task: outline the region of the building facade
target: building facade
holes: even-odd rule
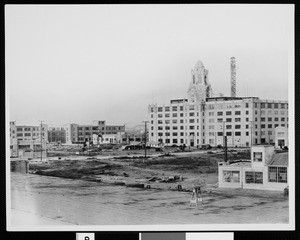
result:
[[[36,154],[32,153],[34,156],[39,154],[41,150],[41,148],[46,151],[48,139],[48,125],[44,124],[43,124],[39,126],[26,126],[28,125],[17,126],[15,121],[11,121],[10,124],[10,142],[11,156],[17,157],[19,156],[19,152],[23,151],[30,151],[37,152]]]
[[[104,135],[115,135],[121,133],[125,133],[125,125],[106,125],[106,121],[97,121],[97,122],[91,125],[86,125],[70,124],[66,125],[66,143],[71,144],[78,143],[93,142],[93,135],[96,135],[101,137]]]
[[[52,127],[48,129],[48,142],[51,143],[66,143],[66,130],[62,127]]]
[[[204,144],[209,144],[212,146],[224,145],[224,136],[227,135],[227,145],[231,147],[244,147],[259,144],[274,144],[275,138],[275,128],[279,126],[288,127],[288,101],[262,100],[256,97],[213,97],[211,85],[208,80],[208,72],[201,61],[199,60],[192,71],[192,77],[188,89],[186,99],[181,99],[171,100],[169,105],[164,105],[152,104],[148,106],[148,110],[150,126],[149,133],[149,140],[162,143],[165,145],[175,145],[198,146]]]
[[[227,162],[223,162],[219,163],[218,170],[218,177],[219,187],[238,188],[250,189],[273,190],[284,190],[288,185],[288,152],[280,153],[276,153],[274,150],[274,146],[262,146],[253,146],[251,149],[251,161],[245,162],[247,161],[235,162],[231,163]]]

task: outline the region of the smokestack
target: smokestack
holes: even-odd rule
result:
[[[231,59],[230,65],[231,71],[231,97],[236,97],[236,62],[235,57],[231,57],[230,59]]]

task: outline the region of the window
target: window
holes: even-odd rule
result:
[[[241,129],[241,125],[235,125],[235,129]]]
[[[209,125],[209,129],[214,129],[214,125]]]
[[[249,125],[245,125],[246,129],[250,128],[249,127]]]
[[[272,117],[270,117],[269,116],[268,121],[272,121]]]
[[[214,119],[209,119],[209,123],[214,123]]]
[[[173,144],[177,144],[177,139],[173,139]]]
[[[189,108],[190,110],[194,110],[195,109],[194,105],[190,105]]]
[[[214,132],[209,132],[209,136],[214,136]]]
[[[246,132],[246,136],[249,136],[249,132]]]
[[[273,112],[275,113],[273,114],[278,115],[278,111],[277,110]]]
[[[180,111],[183,111],[184,110],[183,106],[180,106]]]
[[[249,113],[249,111],[246,111],[246,115],[250,114]]]
[[[164,122],[162,120],[158,120],[158,124],[162,124]]]
[[[173,117],[177,117],[177,113],[173,113],[172,116]]]
[[[257,108],[257,103],[254,103],[254,107]]]
[[[180,129],[183,130],[184,128],[184,126],[180,126]]]
[[[17,137],[23,136],[23,133],[17,133]]]
[[[165,126],[165,130],[170,130],[170,126]]]
[[[264,116],[262,119],[261,117],[261,121],[264,122],[265,120]]]
[[[285,104],[281,103],[281,107],[282,109],[285,108]]]
[[[165,111],[167,112],[170,111],[170,107],[165,107]]]
[[[223,114],[223,112],[217,112],[218,117],[219,116],[222,116]]]
[[[268,124],[268,128],[272,128],[272,124]]]
[[[272,108],[272,104],[270,103],[268,103],[268,108]]]
[[[170,120],[165,120],[165,124],[170,124]]]
[[[226,132],[226,136],[232,136],[232,132]]]
[[[219,136],[223,136],[223,132],[218,132],[217,135]]]
[[[230,118],[226,118],[226,122],[231,122],[232,119]]]
[[[184,120],[182,119],[181,118],[180,123],[184,123]]]
[[[225,171],[224,169],[223,173],[224,179],[225,182],[229,182],[238,183],[240,182],[240,172],[238,171]]]
[[[261,128],[265,128],[265,124],[261,124]]]
[[[230,111],[226,111],[226,115],[231,115],[232,112]]]
[[[275,124],[274,126],[275,128],[278,127],[278,124]]]
[[[261,103],[261,108],[265,108],[265,103]]]
[[[262,152],[253,152],[253,161],[256,162],[262,162]]]
[[[189,115],[190,116],[194,116],[194,112],[190,112]]]
[[[180,113],[180,117],[183,117],[185,115],[182,113]]]
[[[276,117],[275,116],[274,121],[278,121],[278,117]]]
[[[232,126],[230,125],[226,125],[226,129],[232,129]]]
[[[235,115],[241,115],[241,111],[235,111]]]
[[[173,134],[173,136],[177,136],[177,132],[173,132],[172,136]]]
[[[177,119],[173,119],[172,122],[172,123],[176,124],[177,123]]]
[[[190,126],[189,129],[192,130],[194,129],[194,126]]]
[[[246,171],[245,182],[249,184],[262,184],[263,182],[263,174],[262,172]]]
[[[177,106],[173,106],[172,109],[172,111],[177,111]]]
[[[263,110],[261,110],[261,115],[265,115],[265,111]]]
[[[191,123],[194,123],[196,121],[193,119],[189,119],[190,124]]]
[[[222,118],[218,118],[217,121],[218,122],[220,123],[224,121],[223,120]]]
[[[275,103],[274,106],[274,108],[278,108],[278,103]]]
[[[241,118],[235,118],[235,122],[241,122]]]
[[[25,133],[24,136],[31,136],[31,133]]]
[[[184,136],[184,132],[180,132],[180,136]]]
[[[173,126],[172,128],[173,130],[177,130],[179,128],[177,126]]]
[[[281,117],[281,121],[285,121],[285,120],[284,116],[282,119]]]
[[[247,109],[249,107],[249,103],[246,103],[245,107],[246,106]]]
[[[241,136],[241,132],[235,132],[235,136]]]
[[[165,133],[166,136],[170,136],[170,133],[168,132]]]
[[[162,126],[158,126],[158,130],[163,130],[163,127]]]
[[[246,118],[245,121],[248,122],[249,120],[249,118]]]
[[[166,116],[164,117],[170,117],[170,114],[168,113],[164,115]]]
[[[287,183],[287,168],[285,167],[283,167],[269,166],[269,173],[268,178],[269,182],[276,182]]]
[[[214,116],[214,112],[209,112],[209,116]]]

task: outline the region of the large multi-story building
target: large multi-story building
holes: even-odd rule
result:
[[[38,151],[40,150],[42,145],[42,149],[46,149],[46,145],[48,140],[48,125],[44,124],[43,124],[39,126],[29,126],[27,125],[17,126],[15,121],[11,121],[10,124],[10,143],[11,155],[13,156],[17,156],[20,149],[30,149],[33,151]]]
[[[111,125],[106,125],[106,121],[97,121],[97,122],[91,125],[87,125],[69,124],[66,127],[66,143],[70,144],[73,143],[83,143],[88,141],[91,142],[93,141],[93,134],[100,136],[108,134],[115,135],[119,133],[124,133],[125,131],[125,125],[117,125],[119,126]]]
[[[287,101],[261,100],[257,97],[213,97],[211,85],[208,81],[208,72],[201,61],[199,60],[192,71],[192,78],[188,90],[186,99],[181,99],[171,100],[169,105],[164,105],[152,104],[148,106],[148,111],[150,120],[149,140],[160,142],[166,145],[177,145],[198,146],[204,144],[210,144],[211,146],[224,145],[224,136],[227,135],[227,145],[240,147],[266,143],[273,144],[275,139],[275,128],[278,126],[288,127],[288,105]]]
[[[66,130],[62,127],[49,127],[48,132],[48,142],[51,143],[66,143]]]

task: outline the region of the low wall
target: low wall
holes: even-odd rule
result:
[[[25,160],[15,160],[10,162],[10,166],[11,172],[13,172],[28,173],[29,171],[29,162]]]

